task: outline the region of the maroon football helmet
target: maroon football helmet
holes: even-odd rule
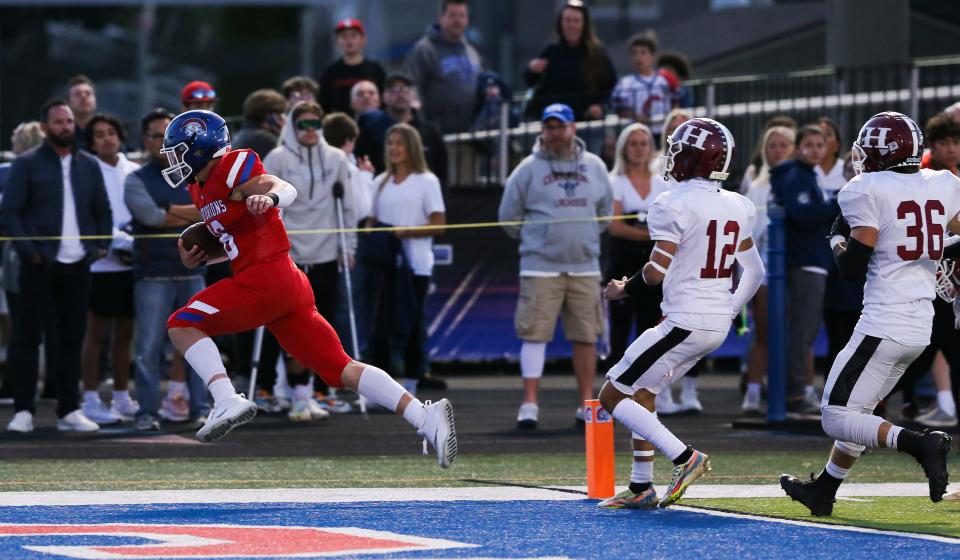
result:
[[[924,140],[921,130],[914,121],[905,115],[895,112],[883,112],[873,116],[863,125],[852,147],[852,163],[856,173],[884,171],[896,168],[914,168],[913,170],[905,169],[905,171],[915,171],[920,169]]]
[[[696,178],[724,181],[729,177],[729,170],[734,154],[734,142],[732,134],[723,124],[708,118],[693,118],[679,125],[669,138],[664,157],[664,181],[672,177],[678,182]]]

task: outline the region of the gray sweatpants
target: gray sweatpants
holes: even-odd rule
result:
[[[787,342],[787,400],[794,400],[804,396],[805,375],[808,357],[820,328],[825,290],[826,276],[797,268],[787,271],[787,301],[786,308],[788,341]]]

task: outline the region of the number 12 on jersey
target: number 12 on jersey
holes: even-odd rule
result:
[[[729,242],[722,244],[719,257],[717,253],[718,243],[718,220],[711,220],[707,228],[708,246],[705,267],[701,268],[700,277],[709,279],[728,278],[732,277],[735,260],[727,260],[735,254],[740,234],[740,224],[736,221],[727,221],[723,227],[722,236],[719,242],[723,243],[729,239]],[[719,258],[719,268],[715,265]]]

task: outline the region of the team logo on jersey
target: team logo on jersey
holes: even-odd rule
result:
[[[184,121],[181,127],[181,132],[189,137],[193,137],[205,133],[207,129],[206,124],[202,119],[196,118],[192,118]]]
[[[17,549],[60,557],[89,559],[158,558],[210,558],[239,557],[250,558],[356,556],[477,547],[472,544],[350,527],[304,527],[216,525],[105,524],[77,525],[56,524],[36,525],[0,524],[0,542],[19,538],[30,541]],[[49,537],[48,545],[36,537]],[[96,544],[97,536],[103,539],[101,544]]]

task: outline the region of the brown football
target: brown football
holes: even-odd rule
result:
[[[200,222],[192,225],[187,228],[181,233],[180,237],[183,241],[184,250],[191,251],[197,244],[206,254],[208,259],[215,259],[227,256],[222,244],[209,230],[204,222]]]

